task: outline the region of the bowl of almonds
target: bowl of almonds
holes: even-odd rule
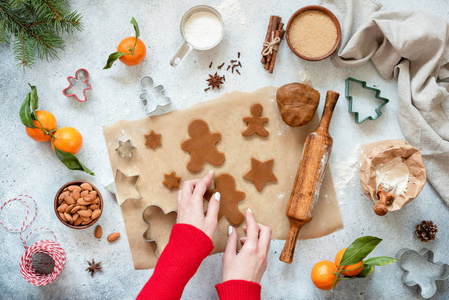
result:
[[[57,193],[54,200],[54,207],[56,215],[63,224],[74,229],[85,229],[95,224],[102,214],[103,206],[103,199],[98,189],[93,185],[85,181],[72,181],[62,186]]]

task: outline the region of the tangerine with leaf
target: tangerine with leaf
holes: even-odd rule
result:
[[[332,262],[328,260],[317,262],[313,268],[311,274],[311,278],[314,285],[318,288],[324,290],[329,290],[333,288],[338,282],[337,275],[337,266]]]
[[[52,140],[52,145],[53,151],[55,147],[62,151],[70,153],[74,155],[79,152],[83,144],[83,137],[79,131],[72,127],[62,127],[56,131],[53,135]]]
[[[340,270],[342,275],[350,277],[359,275],[362,272],[363,268],[363,260],[360,260],[358,263],[349,265],[340,266],[339,269]],[[344,254],[347,248],[345,248],[340,250],[337,254],[335,258],[335,265],[339,266],[342,260]]]
[[[27,135],[37,142],[46,142],[50,141],[50,135],[55,131],[57,127],[57,123],[55,118],[53,114],[47,111],[43,110],[39,110],[35,112],[36,120],[31,120],[36,128],[25,127]]]

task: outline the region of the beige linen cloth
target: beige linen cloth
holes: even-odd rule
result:
[[[342,32],[341,43],[337,53],[333,55],[332,59],[335,65],[341,67],[351,67],[363,64],[371,60],[382,77],[389,79],[398,79],[398,119],[403,132],[409,142],[421,151],[426,165],[428,179],[446,203],[449,205],[449,186],[447,182],[449,175],[449,27],[446,21],[436,16],[418,11],[398,11],[392,12],[380,11],[381,5],[373,1],[365,0],[325,0],[321,3],[332,11],[341,22]]]

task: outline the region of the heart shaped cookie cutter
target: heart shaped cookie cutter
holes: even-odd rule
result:
[[[88,81],[89,77],[89,72],[85,69],[83,68],[76,70],[75,77],[71,76],[68,77],[67,80],[69,82],[69,86],[62,91],[63,95],[67,97],[74,97],[80,102],[86,102],[87,99],[85,91],[91,89],[91,85]],[[82,92],[84,97],[85,98],[81,99],[71,90],[74,86],[74,82],[79,82],[82,81],[86,86],[83,90]]]

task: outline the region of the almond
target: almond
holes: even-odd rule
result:
[[[87,202],[91,202],[95,200],[96,198],[97,197],[91,194],[89,194],[83,197],[83,199]]]
[[[67,218],[66,220],[64,213],[60,212],[59,213],[59,214],[61,218],[62,219],[66,222],[67,222]]]
[[[58,200],[62,202],[64,200],[65,196],[68,196],[69,194],[69,192],[67,191],[62,192],[60,195],[59,194]]]
[[[79,225],[84,221],[80,218],[78,218],[74,223],[74,225],[78,226]]]
[[[76,213],[78,211],[83,207],[81,206],[74,206],[72,210],[71,211],[72,214]]]
[[[64,201],[69,205],[75,204],[75,200],[73,198],[69,196],[65,196]]]
[[[83,206],[87,206],[91,204],[91,203],[84,200],[84,198],[79,198],[77,201],[77,205]]]
[[[80,198],[80,190],[75,190],[72,192],[72,196],[74,200],[78,200],[76,199]]]
[[[90,217],[84,217],[80,215],[80,217],[83,221],[84,222],[91,222],[92,221]]]
[[[80,195],[80,197],[84,197],[89,194],[89,191],[87,190],[83,190]]]
[[[98,218],[101,214],[101,210],[100,209],[96,209],[92,212],[91,219],[93,220]]]
[[[91,185],[85,182],[80,185],[80,186],[82,189],[92,191],[93,189]]]
[[[87,208],[87,206],[82,205],[81,208],[81,210],[86,210]]]
[[[93,212],[96,208],[97,210],[99,207],[97,204],[93,204],[89,206],[89,210],[90,208]]]
[[[116,232],[115,232],[111,234],[110,234],[107,239],[109,243],[110,242],[113,242],[117,240],[120,236],[120,233]]]
[[[96,204],[100,204],[100,200],[99,197],[96,197],[94,204],[95,203]]]
[[[97,192],[95,191],[91,191],[89,194],[94,196],[97,197]]]
[[[67,221],[72,223],[73,221],[73,220],[70,214],[69,214],[65,212],[64,215]]]
[[[72,192],[75,190],[79,190],[77,191],[81,192],[81,187],[77,185],[69,185],[67,189]]]
[[[91,223],[91,221],[84,221],[80,224],[83,225],[87,225]]]
[[[79,210],[78,213],[81,217],[85,217],[86,218],[91,217],[92,213],[92,211],[90,210]]]
[[[61,205],[57,208],[58,212],[59,212],[63,213],[66,209],[68,206],[67,204],[63,204]]]
[[[102,237],[102,227],[99,225],[98,225],[95,230],[95,234],[94,232],[96,238],[98,238],[98,239]]]
[[[65,210],[66,213],[71,213],[71,210],[76,206],[72,204],[73,205],[68,206]]]
[[[79,214],[77,213],[76,213],[72,215],[72,218],[74,222],[79,218]]]

